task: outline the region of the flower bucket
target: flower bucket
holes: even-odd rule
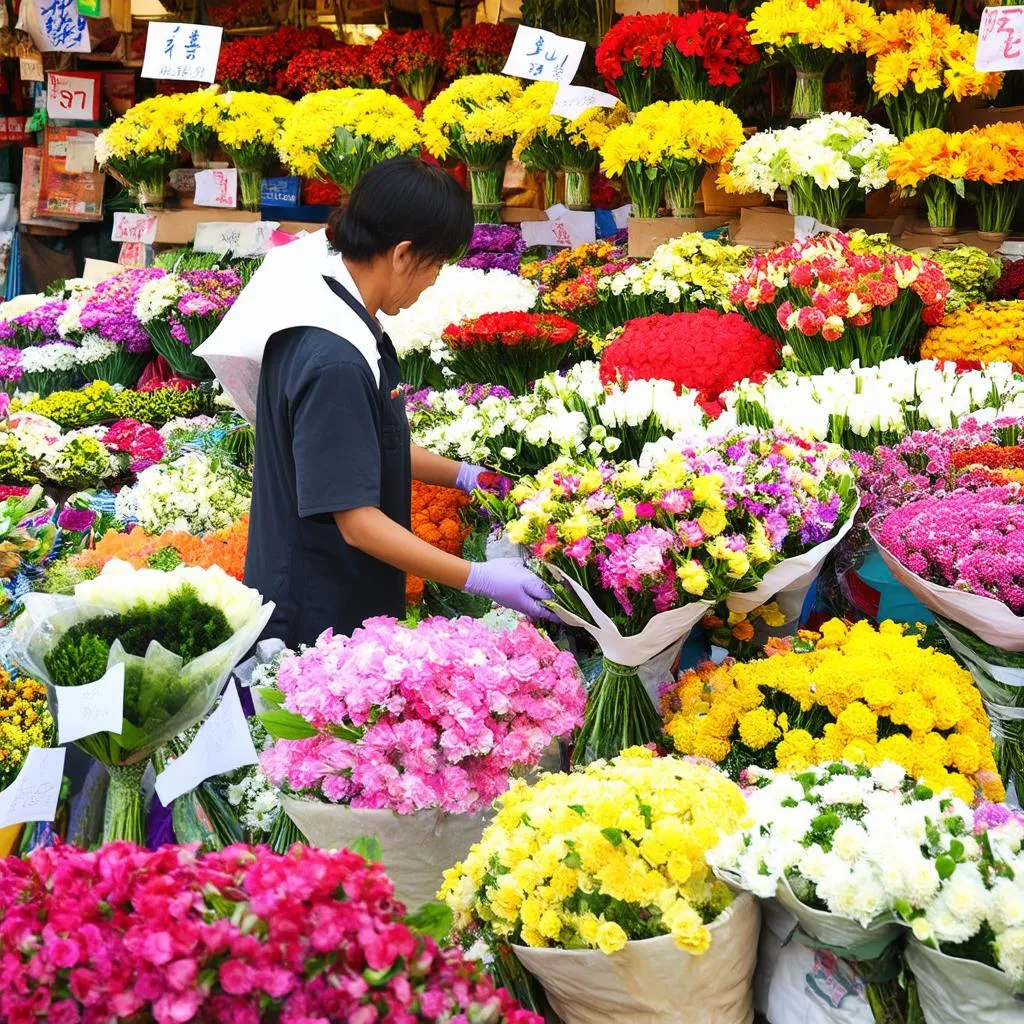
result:
[[[9,856],[14,850],[18,842],[23,827],[21,823],[3,827],[0,831],[0,858]]]
[[[1005,973],[982,963],[951,957],[911,939],[906,948],[906,960],[916,980],[920,1006],[927,1024],[1017,1024],[1024,1019],[1024,997],[1014,995],[1012,983]]]
[[[597,950],[572,950],[512,947],[519,961],[542,985],[553,1010],[565,1024],[677,1024],[750,1024],[753,1020],[753,976],[756,961],[760,915],[757,903],[751,895],[742,892],[718,919],[709,926],[712,937],[710,948],[698,957],[678,949],[671,935],[630,942],[621,950],[608,956]]]
[[[301,799],[281,794],[283,809],[313,846],[328,849],[342,848],[363,837],[375,837],[381,845],[381,860],[395,888],[395,896],[411,910],[434,900],[442,883],[444,871],[465,857],[471,846],[481,838],[486,822],[484,815],[450,815],[442,811],[430,810],[401,815],[388,810],[360,809]]]

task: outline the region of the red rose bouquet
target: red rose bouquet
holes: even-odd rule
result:
[[[445,62],[445,75],[452,79],[465,75],[478,74],[495,74],[501,71],[509,54],[517,27],[508,23],[493,24],[484,22],[457,28],[451,35],[448,52]]]
[[[718,396],[737,382],[748,378],[758,383],[780,367],[777,345],[774,340],[759,331],[738,314],[703,309],[695,313],[658,314],[629,321],[622,333],[602,353],[600,364],[601,379],[606,385],[638,379],[666,379],[672,381],[680,392],[684,388],[697,390],[701,404],[709,415],[717,416],[723,409]]]
[[[662,66],[666,48],[676,39],[675,26],[679,17],[667,14],[633,15],[622,18],[604,37],[596,52],[596,66],[608,87],[619,95],[630,111],[637,112],[654,101],[656,70]]]
[[[914,358],[926,325],[940,323],[951,290],[939,264],[916,253],[872,244],[865,236],[821,235],[755,257],[732,288],[729,299],[759,328],[790,347],[796,369],[816,375],[830,368],[847,368],[857,359],[862,367],[877,366],[885,360],[903,355]]]
[[[678,98],[688,100],[709,100],[727,104],[740,88],[751,79],[760,60],[760,53],[750,40],[745,19],[735,14],[707,9],[700,9],[675,19],[675,39],[665,48],[664,61]]]
[[[308,50],[298,54],[290,60],[281,79],[286,93],[297,98],[312,92],[348,87],[367,88],[372,85],[364,64],[370,48],[366,46],[346,45],[329,50]]]
[[[467,382],[503,385],[517,395],[526,395],[529,383],[558,368],[564,360],[580,352],[583,340],[576,324],[559,316],[519,312],[487,314],[445,329],[441,338],[451,354],[448,365],[458,377]]]
[[[165,846],[153,852],[119,841],[89,853],[64,845],[37,850],[25,860],[10,856],[0,861],[0,958],[5,982],[0,990],[0,1018],[7,1022],[45,1020],[58,1024],[86,1021],[148,1020],[163,1024],[175,1022],[342,1021],[358,1024],[387,1020],[417,1024],[442,1020],[485,1021],[494,1024],[541,1024],[541,1018],[522,1009],[454,948],[442,949],[406,915],[382,866],[346,849],[330,852],[296,844],[287,855],[241,845],[203,855],[189,846]]]
[[[397,81],[402,89],[408,96],[421,101],[427,100],[433,92],[443,67],[447,53],[447,42],[443,36],[422,30],[403,32],[385,31],[370,48],[366,64],[371,79],[374,85],[386,87]]]

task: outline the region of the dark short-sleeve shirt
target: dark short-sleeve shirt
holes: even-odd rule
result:
[[[404,616],[405,574],[346,544],[332,514],[360,507],[377,507],[401,526],[410,527],[411,479],[410,440],[397,357],[392,343],[362,305],[336,281],[325,279],[333,292],[367,323],[378,342],[379,385],[362,355],[349,341],[323,329],[298,326],[271,336],[266,347],[259,382],[253,493],[244,581],[277,606],[264,636],[281,638],[289,647],[312,643],[327,627],[348,635],[367,618],[381,615]]]

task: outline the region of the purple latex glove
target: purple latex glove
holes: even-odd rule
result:
[[[455,487],[470,495],[478,486],[478,481],[481,474],[489,471],[484,467],[468,463],[461,463],[455,485]]]
[[[543,606],[540,602],[551,599],[553,595],[547,585],[515,558],[506,558],[473,563],[465,588],[467,593],[486,597],[500,605],[536,618],[552,622],[560,621],[555,614]]]

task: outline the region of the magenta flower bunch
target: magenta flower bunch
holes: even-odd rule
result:
[[[535,766],[551,740],[568,734],[581,722],[586,693],[575,660],[525,620],[509,630],[493,629],[477,619],[434,617],[411,628],[391,618],[370,619],[349,638],[328,631],[306,652],[285,657],[278,670],[276,686],[283,695],[283,707],[306,722],[316,734],[304,739],[280,739],[262,755],[261,765],[273,782],[294,793],[361,808],[388,809],[403,814],[436,807],[450,813],[474,813],[486,807],[507,788],[512,769]]]
[[[178,277],[186,289],[177,300],[169,317],[171,335],[182,344],[191,348],[195,347],[207,338],[233,304],[242,290],[243,282],[239,275],[231,270],[198,270],[181,272]]]
[[[149,336],[135,313],[136,300],[141,289],[146,283],[164,276],[167,272],[158,268],[132,269],[99,283],[85,302],[79,316],[80,326],[83,332],[91,332],[108,341],[121,345],[130,353],[145,353],[151,349]]]
[[[976,491],[962,490],[914,501],[872,521],[871,528],[876,541],[912,573],[932,583],[1001,601],[1016,615],[1024,614],[1024,506],[1018,486],[988,487]]]
[[[9,320],[0,320],[0,340],[11,341],[20,348],[62,340],[58,326],[58,321],[67,308],[67,302],[58,298],[43,303]]]
[[[11,1024],[82,1024],[148,1020],[163,1024],[200,1020],[209,1024],[308,1024],[331,1021],[353,1024],[486,1021],[490,1024],[541,1024],[541,1018],[524,1010],[454,949],[444,949],[405,922],[384,869],[347,850],[329,852],[299,845],[284,855],[239,845],[201,856],[194,847],[165,846],[153,853],[121,841],[88,853],[65,845],[36,850],[26,861],[11,856],[0,862],[0,1018]]]
[[[14,346],[0,345],[0,388],[13,392],[22,378],[23,373],[21,361],[21,350]]]

